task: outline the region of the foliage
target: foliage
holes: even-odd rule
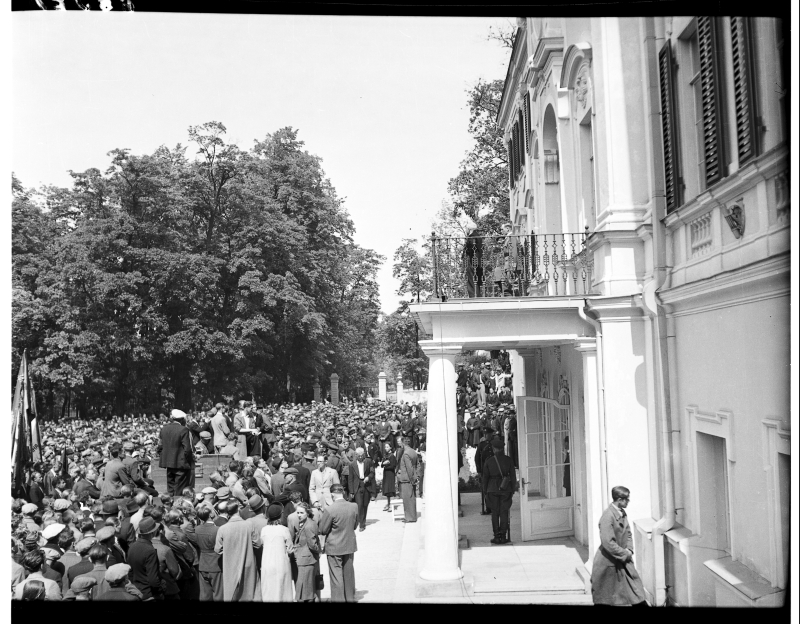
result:
[[[32,372],[52,411],[55,398],[73,395],[82,412],[107,403],[115,412],[163,409],[171,405],[185,409],[200,408],[229,396],[265,401],[310,399],[312,383],[337,371],[343,384],[357,385],[375,376],[371,354],[376,345],[379,304],[376,274],[384,258],[353,243],[354,226],[317,158],[306,151],[294,128],[281,128],[246,151],[226,142],[224,124],[212,122],[189,128],[190,142],[198,148],[195,160],[186,157],[187,147],[160,147],[151,155],[132,155],[128,149],[112,149],[110,169],[72,172],[73,187],[27,190],[12,176],[12,365],[15,372],[23,348],[29,348]]]

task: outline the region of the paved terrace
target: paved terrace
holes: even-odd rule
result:
[[[460,562],[466,583],[473,582],[472,588],[464,584],[462,597],[434,598],[415,598],[415,584],[422,562],[424,544],[425,508],[424,499],[417,499],[418,523],[406,524],[394,519],[392,512],[383,512],[387,501],[381,496],[369,505],[366,531],[357,533],[358,551],[354,559],[358,602],[392,603],[541,604],[590,605],[591,600],[575,570],[588,559],[587,549],[568,538],[523,543],[520,538],[520,516],[516,494],[511,512],[511,545],[496,546],[491,544],[491,517],[480,515],[480,494],[461,494],[463,517],[459,518],[459,533],[466,537],[470,547],[460,550]],[[326,558],[321,557],[321,567],[326,586],[322,593],[323,602],[330,599],[330,584]],[[153,477],[159,491],[166,491],[165,471],[154,466]]]

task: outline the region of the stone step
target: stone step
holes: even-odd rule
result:
[[[558,585],[543,583],[533,587],[531,581],[490,581],[478,579],[474,580],[473,591],[476,594],[499,594],[522,593],[535,595],[540,594],[567,595],[586,595],[585,589],[580,579],[576,575],[575,583],[566,586],[562,584]]]

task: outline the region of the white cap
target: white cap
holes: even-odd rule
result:
[[[186,413],[178,409],[172,409],[171,414],[171,418],[174,419],[186,419],[187,417]]]

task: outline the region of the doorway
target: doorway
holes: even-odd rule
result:
[[[573,476],[570,443],[572,439],[572,406],[542,397],[518,397],[517,405],[522,407],[518,416],[520,473],[519,486],[522,534],[523,541],[544,539],[574,535],[574,519]]]

